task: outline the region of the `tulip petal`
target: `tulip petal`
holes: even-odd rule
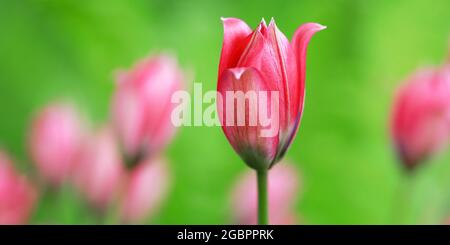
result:
[[[144,97],[146,101],[145,105],[148,110],[146,121],[147,142],[149,154],[159,151],[171,140],[175,132],[175,128],[171,121],[171,113],[175,105],[169,101],[174,92],[182,89],[182,85],[181,81],[185,79],[179,70],[175,59],[170,57],[170,59],[159,57],[157,66],[158,72],[153,73],[151,77],[147,75],[147,82],[143,89],[145,93]],[[150,79],[153,82],[149,82]]]
[[[8,155],[0,149],[0,225],[15,225],[26,224],[29,220],[31,214],[35,206],[38,194],[37,191],[30,181],[24,176],[18,173],[14,167],[14,164]]]
[[[85,195],[88,201],[97,208],[107,208],[111,203],[116,195],[117,190],[120,186],[122,177],[125,174],[119,149],[117,144],[117,140],[115,136],[112,128],[108,126],[104,126],[92,135],[90,139],[85,142],[82,148],[77,167],[75,169],[73,176],[73,182],[80,192]]]
[[[143,221],[156,213],[164,202],[170,190],[171,180],[170,170],[168,167],[168,163],[164,158],[156,156],[158,157],[149,158],[139,163],[129,174],[125,185],[123,198],[121,200],[121,214],[122,222],[129,224],[135,224],[143,222]]]
[[[435,153],[439,151],[447,145],[450,132],[450,99],[450,73],[446,73],[445,70],[423,69],[416,73],[408,79],[408,83],[400,89],[397,95],[391,118],[391,133],[396,147],[400,157],[406,168],[410,170],[415,168],[417,164],[422,162]]]
[[[287,112],[288,106],[286,93],[284,83],[283,74],[284,66],[283,62],[279,59],[277,57],[275,49],[279,49],[276,40],[273,45],[268,37],[270,29],[266,27],[264,22],[262,22],[255,31],[246,49],[242,55],[236,67],[252,67],[259,71],[264,80],[267,84],[268,88],[272,90],[280,91],[279,100],[280,105],[284,105],[279,108],[280,124],[280,128],[285,128],[287,124]]]
[[[278,86],[283,93],[284,108],[283,108],[286,113],[283,115],[285,120],[282,120],[281,128],[286,128],[289,120],[289,110],[290,106],[288,81],[287,70],[287,61],[289,46],[289,42],[283,33],[281,33],[277,27],[273,18],[269,24],[267,35],[267,39],[270,45],[271,49],[271,53],[275,56],[273,60],[275,61],[277,69],[278,74],[279,82]]]
[[[124,148],[126,154],[131,155],[136,154],[140,149],[140,143],[143,139],[145,126],[145,114],[143,113],[145,110],[143,99],[137,95],[135,91],[127,86],[121,85],[117,90],[113,102],[113,118]]]
[[[305,91],[306,54],[308,44],[313,35],[317,32],[326,28],[326,27],[316,23],[306,23],[299,27],[295,33],[290,44],[289,50],[290,50],[288,57],[288,76],[290,96],[290,117],[288,137],[286,141],[282,144],[279,152],[277,158],[281,158],[282,157],[295,136],[300,122],[303,110]]]
[[[306,57],[307,49],[310,40],[315,33],[326,28],[326,27],[319,24],[313,23],[306,23],[299,27],[295,33],[291,42],[290,48],[292,52],[290,53],[288,70],[289,76],[290,86],[292,106],[291,115],[293,116],[291,122],[295,122],[299,121],[298,117],[300,117],[303,109],[303,104],[305,88]]]
[[[252,32],[251,28],[243,21],[239,19],[235,18],[222,18],[223,23],[224,27],[224,37],[219,67],[219,78],[223,71],[228,68],[235,67],[237,63],[240,58],[242,53],[246,47],[250,36]]]
[[[40,173],[48,183],[55,185],[61,184],[70,174],[73,168],[76,164],[84,132],[83,122],[80,115],[76,109],[72,104],[65,102],[54,102],[44,107],[34,118],[32,122],[29,138],[29,146],[30,154]]]
[[[176,91],[182,89],[182,84],[184,80],[183,74],[178,68],[176,59],[169,55],[161,54],[161,55],[150,57],[141,61],[127,73],[122,73],[118,78],[117,88],[113,106],[115,123],[127,155],[132,156],[140,154],[149,154],[157,151],[163,148],[174,135],[175,129],[170,119],[171,108],[175,105],[170,102],[171,95]]]
[[[244,109],[237,103],[234,97],[229,97],[231,92],[242,92],[245,94],[248,92],[254,92],[257,94],[264,91],[268,92],[267,105],[263,107],[271,113],[274,113],[269,102],[271,101],[270,92],[274,90],[267,81],[265,81],[260,72],[254,68],[235,68],[224,71],[219,81],[217,89],[223,100],[222,104],[218,103],[218,111],[224,132],[227,138],[234,149],[249,166],[256,169],[267,168],[272,162],[276,154],[278,142],[278,131],[271,137],[261,137],[261,130],[265,129],[263,128],[258,120],[253,126],[250,122],[251,111],[261,113],[261,108],[257,101],[249,99],[246,101]],[[245,125],[239,126],[238,121],[239,116],[245,118]],[[245,115],[240,115],[239,111],[240,109],[244,111]],[[271,121],[271,125],[279,122]],[[272,120],[279,120],[279,118],[275,118]],[[234,102],[227,100],[235,100]],[[232,117],[231,120],[228,116]]]

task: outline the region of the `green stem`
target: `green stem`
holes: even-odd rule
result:
[[[257,170],[257,175],[258,197],[258,224],[261,225],[267,225],[268,223],[268,203],[267,182],[267,177],[268,171],[267,169],[263,169],[261,170]]]

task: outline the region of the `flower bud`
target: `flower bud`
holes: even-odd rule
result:
[[[13,168],[12,162],[4,152],[0,151],[0,224],[23,224],[27,223],[33,209],[36,199],[36,193],[31,184],[26,180],[24,176],[19,175]]]
[[[117,86],[113,101],[112,108],[114,124],[119,136],[128,161],[138,161],[143,158],[162,149],[171,139],[175,132],[175,128],[171,121],[171,112],[175,105],[171,103],[171,96],[176,91],[182,89],[184,81],[184,76],[177,63],[174,57],[164,55],[160,55],[147,58],[141,61],[129,71],[124,71],[120,72],[117,78]]]
[[[395,99],[391,120],[391,133],[398,155],[406,169],[411,170],[444,148],[448,143],[450,135],[450,67],[445,67],[441,69],[430,68],[421,70],[412,75],[400,89]]]
[[[113,131],[109,126],[104,126],[97,131],[89,140],[85,142],[80,159],[80,162],[77,167],[75,181],[78,188],[96,208],[107,208],[112,201],[117,197],[120,192],[123,176],[124,178],[125,171],[115,136]]]
[[[322,25],[314,23],[308,23],[299,27],[290,42],[286,37],[277,27],[273,18],[268,27],[263,19],[253,32],[242,20],[234,18],[223,18],[224,36],[219,68],[217,91],[222,95],[223,102],[218,104],[218,110],[223,130],[229,142],[246,164],[257,170],[268,169],[281,159],[294,139],[300,123],[303,110],[305,91],[305,78],[306,52],[310,39],[317,32],[326,28]],[[237,98],[229,96],[232,92],[245,94],[245,104],[240,104]],[[261,114],[270,115],[266,120],[262,120]],[[239,122],[239,118],[245,121],[243,125]]]
[[[32,160],[36,165],[40,173],[48,183],[55,185],[61,184],[70,174],[78,160],[82,141],[83,132],[83,128],[80,116],[77,111],[72,105],[65,103],[53,103],[43,108],[34,118],[32,122],[29,138],[29,147]]]
[[[170,180],[169,172],[166,161],[161,158],[150,158],[136,166],[129,175],[127,181],[125,191],[122,197],[122,208],[121,212],[123,221],[127,223],[137,223],[142,222],[147,218],[154,214],[158,211],[159,207],[166,197],[168,193],[168,189]]]

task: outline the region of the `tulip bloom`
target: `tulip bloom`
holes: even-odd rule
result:
[[[405,84],[399,91],[395,100],[392,114],[391,125],[391,132],[399,156],[406,169],[411,170],[424,161],[433,155],[438,152],[448,144],[450,133],[450,66],[439,69],[430,68],[421,70],[411,76]]]
[[[36,197],[35,191],[27,180],[22,176],[18,175],[14,169],[10,160],[6,154],[0,151],[0,224],[25,224],[28,220],[35,203]]]
[[[224,38],[219,67],[219,77],[217,89],[224,99],[223,105],[218,107],[223,129],[227,138],[235,150],[250,167],[257,169],[268,169],[282,157],[291,143],[297,131],[303,111],[305,88],[305,77],[306,49],[312,35],[326,27],[313,23],[304,24],[297,29],[291,42],[279,31],[273,19],[267,27],[263,20],[253,32],[243,21],[233,18],[223,19],[224,27]],[[225,93],[229,91],[279,91],[279,108],[276,108],[279,117],[275,119],[281,127],[274,137],[259,137],[259,133],[263,128],[259,126],[226,126],[227,111],[234,108],[223,108],[227,105]],[[247,116],[252,106],[257,108],[257,104],[250,104],[244,109]]]
[[[73,169],[78,159],[79,154],[82,141],[83,129],[82,123],[79,115],[73,106],[63,103],[55,103],[47,106],[40,111],[32,121],[31,130],[29,137],[29,142],[30,154],[40,173],[49,184],[58,185],[62,183],[69,175]]]
[[[294,205],[296,200],[299,196],[300,188],[300,177],[297,169],[291,165],[283,163],[274,167],[268,174],[269,211],[269,217],[272,224],[295,224],[297,220],[294,210]],[[257,217],[253,210],[257,209],[258,202],[257,199],[257,187],[254,178],[253,173],[249,172],[245,172],[237,181],[233,189],[232,196],[233,219],[239,224],[257,224]]]
[[[128,176],[125,191],[122,196],[122,201],[121,214],[123,222],[128,223],[136,223],[144,221],[144,219],[154,214],[166,197],[168,193],[170,178],[167,164],[163,158],[150,158],[136,166]]]
[[[305,91],[305,80],[306,50],[311,37],[317,32],[324,29],[324,26],[314,23],[308,23],[299,27],[290,42],[278,28],[273,20],[267,25],[263,20],[253,32],[244,21],[234,18],[224,18],[223,22],[224,26],[224,37],[219,67],[217,91],[221,94],[223,99],[222,103],[218,103],[218,111],[224,133],[230,143],[246,164],[253,168],[257,171],[260,191],[260,223],[266,223],[265,201],[267,170],[282,158],[294,138],[299,126],[303,110]],[[250,99],[244,104],[235,103],[234,99],[226,95],[231,92],[240,92],[245,94],[253,92],[259,93],[271,91],[270,102]],[[270,113],[269,125],[279,125],[277,131],[269,137],[262,137],[265,127],[261,122],[256,125],[248,124],[255,115],[251,112],[257,111],[259,115]],[[239,125],[239,116],[246,119],[246,125]],[[276,94],[278,99],[272,100]]]
[[[175,128],[171,122],[171,114],[172,110],[175,105],[171,103],[171,96],[176,91],[182,89],[183,85],[184,76],[177,63],[174,58],[166,55],[161,55],[147,58],[141,61],[128,72],[121,71],[117,78],[117,86],[113,101],[112,109],[114,122],[124,150],[127,157],[133,164],[140,159],[163,148],[170,140],[174,134]]]
[[[120,154],[116,139],[111,128],[105,126],[97,131],[90,140],[84,144],[79,165],[78,163],[75,180],[76,185],[80,190],[95,207],[100,208],[106,208],[118,194],[121,187],[122,178],[125,174],[125,170],[122,164],[121,154]]]

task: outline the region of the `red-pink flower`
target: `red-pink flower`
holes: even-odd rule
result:
[[[398,153],[404,165],[407,169],[412,169],[447,145],[450,135],[450,66],[437,69],[433,68],[423,69],[412,75],[400,89],[395,100],[392,114],[391,125],[392,136]]]
[[[31,184],[26,180],[24,176],[20,176],[13,168],[12,162],[6,154],[0,151],[0,224],[26,224],[34,206],[36,198],[36,193]]]
[[[269,217],[271,224],[294,224],[298,222],[298,219],[295,213],[295,202],[300,196],[300,177],[297,169],[291,165],[286,163],[282,163],[274,167],[268,174]],[[257,193],[256,176],[254,171],[247,171],[237,180],[232,193],[232,207],[233,217],[236,223],[241,224],[257,224],[257,216],[255,211],[257,208]]]
[[[58,185],[68,177],[77,161],[81,145],[83,132],[83,128],[80,116],[77,111],[72,105],[65,103],[55,103],[48,105],[39,112],[32,121],[31,130],[29,137],[29,146],[32,159],[38,168],[40,174],[44,177],[46,181],[52,184]]]
[[[299,27],[290,42],[278,28],[273,19],[268,26],[263,20],[253,32],[242,20],[234,18],[224,18],[223,22],[224,26],[224,37],[219,67],[217,91],[222,95],[223,102],[218,104],[218,110],[223,129],[227,138],[235,150],[249,166],[256,169],[269,168],[275,163],[280,160],[288,148],[296,134],[301,118],[304,104],[305,88],[305,68],[307,47],[312,35],[326,27],[315,23],[308,23]],[[271,108],[275,103],[248,102],[243,108],[229,108],[226,95],[229,91],[246,93],[250,91],[278,92],[278,100],[274,112]],[[274,113],[278,116],[270,118],[270,124],[279,125],[278,130],[270,136],[261,138],[261,131],[265,129],[262,124],[249,125],[249,113],[252,109],[260,112],[266,112]],[[245,126],[237,126],[236,117],[232,125],[227,123],[230,110],[238,111],[244,109],[247,121]],[[231,107],[240,107],[231,101]],[[271,100],[272,96],[268,94],[267,101]]]
[[[112,108],[115,125],[127,157],[132,158],[136,158],[141,157],[159,150],[168,143],[174,133],[174,127],[171,121],[171,113],[175,104],[171,103],[171,96],[176,91],[182,89],[184,77],[174,57],[162,55],[147,58],[141,61],[128,72],[120,72],[117,78],[117,86]]]
[[[94,206],[101,208],[105,208],[113,201],[115,197],[118,197],[125,172],[121,156],[113,130],[107,126],[101,128],[84,144],[79,164],[77,165],[75,180],[77,186],[80,190]]]
[[[124,194],[122,196],[122,208],[121,210],[122,220],[127,223],[138,223],[143,221],[155,213],[168,194],[168,190],[170,181],[169,171],[165,160],[161,158],[150,158],[136,166],[129,175],[126,185]]]

